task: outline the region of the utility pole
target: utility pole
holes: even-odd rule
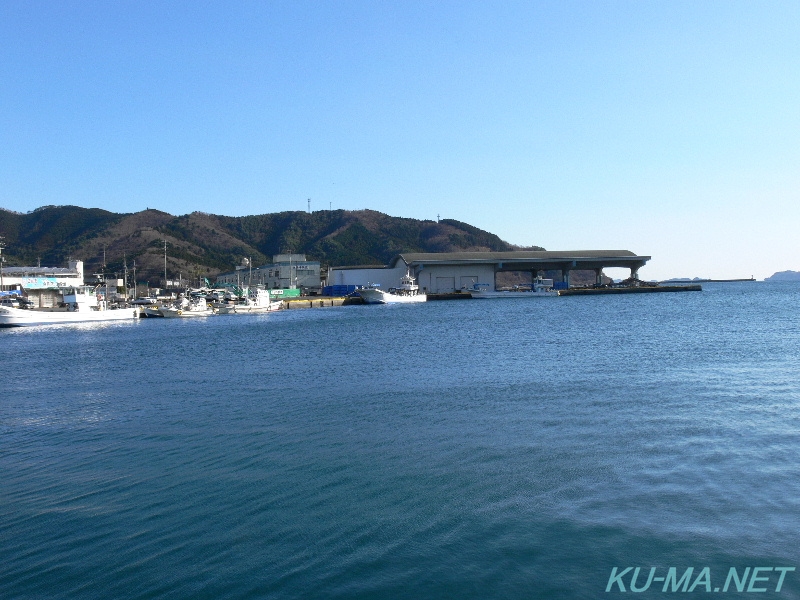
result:
[[[3,264],[4,260],[2,256],[2,251],[5,247],[4,244],[5,240],[4,237],[0,236],[0,291],[4,291],[3,274]]]
[[[308,212],[310,215],[311,211],[311,201],[309,197],[308,202]]]
[[[168,287],[167,284],[167,242],[165,238],[164,241],[164,288]]]

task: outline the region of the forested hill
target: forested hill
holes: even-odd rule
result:
[[[241,217],[229,217],[198,212],[177,216],[152,209],[131,214],[121,214],[72,206],[47,206],[26,214],[0,209],[0,236],[4,237],[6,266],[36,265],[38,260],[44,266],[66,266],[69,257],[84,260],[87,274],[101,269],[105,250],[106,272],[121,272],[124,258],[130,269],[135,259],[138,280],[158,277],[164,270],[164,239],[167,243],[168,277],[209,277],[232,269],[246,257],[251,257],[254,265],[269,263],[277,253],[305,253],[309,260],[318,260],[326,265],[384,264],[401,252],[501,251],[521,249],[488,232],[455,220],[430,221],[393,217],[372,210],[350,211],[285,212]]]

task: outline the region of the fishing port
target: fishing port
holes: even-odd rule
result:
[[[18,326],[146,318],[189,318],[266,313],[275,311],[373,304],[508,298],[519,299],[525,298],[702,291],[698,283],[660,283],[639,281],[638,270],[651,259],[626,250],[415,253],[399,253],[386,265],[377,266],[331,267],[324,275],[320,262],[308,260],[305,254],[276,254],[270,264],[255,266],[246,258],[235,270],[219,274],[213,284],[206,278],[202,287],[193,288],[167,278],[165,243],[164,288],[150,288],[149,282],[141,296],[134,275],[132,288],[127,268],[122,279],[98,275],[87,283],[82,261],[72,260],[66,268],[12,267],[1,273],[0,326]],[[603,268],[629,268],[630,278],[615,284],[603,276]],[[498,279],[507,272],[526,274],[531,282],[510,286],[498,285]],[[573,272],[591,272],[594,276],[595,284],[570,286]]]

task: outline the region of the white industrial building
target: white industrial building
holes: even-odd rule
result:
[[[594,270],[599,284],[604,266],[630,268],[632,277],[636,277],[638,270],[649,260],[650,256],[639,256],[627,250],[591,250],[586,251],[533,251],[487,252],[419,253],[397,254],[387,266],[332,267],[329,273],[329,285],[353,285],[358,286],[377,285],[386,290],[399,286],[401,277],[409,273],[416,278],[421,292],[435,294],[448,293],[472,288],[474,284],[487,284],[495,290],[495,276],[498,271],[527,271],[535,276],[542,271],[560,271],[562,275],[561,285],[568,287],[570,270]]]
[[[247,265],[238,266],[235,271],[219,274],[216,279],[217,284],[231,284],[239,286],[258,286],[268,289],[299,289],[309,292],[319,292],[321,284],[321,264],[317,261],[308,261],[305,254],[282,254],[273,256],[273,263],[251,268]]]

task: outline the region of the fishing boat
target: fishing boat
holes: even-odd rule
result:
[[[204,296],[192,296],[190,299],[185,296],[181,296],[177,302],[171,306],[164,306],[158,309],[163,317],[170,318],[208,317],[214,314],[213,308],[208,305]]]
[[[0,306],[0,327],[34,326],[130,320],[138,317],[138,308],[126,308],[110,309],[105,301],[99,297],[92,286],[80,286],[68,290],[63,297],[63,306],[51,308],[18,308],[11,306]]]
[[[283,302],[279,300],[272,300],[268,290],[258,289],[244,297],[232,302],[221,303],[214,305],[219,314],[245,314],[267,312],[278,310],[283,308]]]
[[[364,288],[358,289],[357,292],[366,304],[408,303],[425,302],[427,299],[426,294],[419,294],[419,288],[414,277],[408,271],[407,274],[401,278],[401,282],[399,286],[395,288],[391,288],[387,291],[382,290],[379,285],[369,285]]]
[[[139,309],[139,318],[163,318],[163,316],[160,312],[158,298],[145,297],[143,298],[137,298],[130,303]]]
[[[484,284],[476,283],[470,288],[464,289],[474,298],[480,299],[499,298],[525,298],[548,297],[558,297],[558,292],[553,287],[553,280],[537,277],[533,281],[530,287],[519,287],[509,290],[491,290],[489,284]]]

